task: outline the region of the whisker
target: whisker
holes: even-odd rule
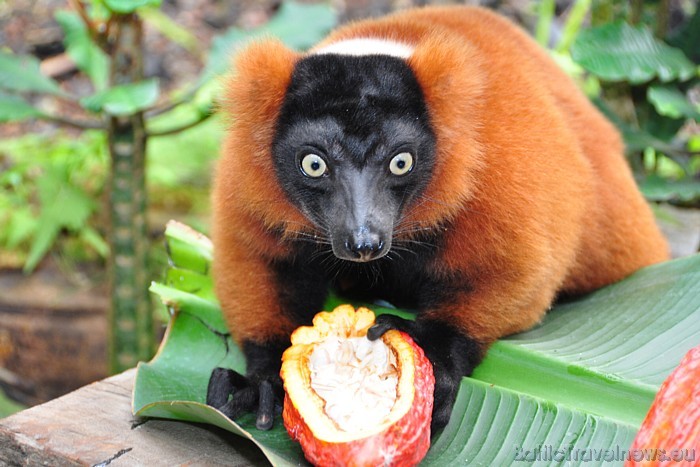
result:
[[[315,234],[311,234],[304,232],[291,232],[296,236],[288,236],[287,239],[292,240],[296,240],[309,241],[313,243],[323,244],[326,245],[330,245],[331,243],[327,238],[319,236]]]
[[[419,199],[436,204],[437,204],[448,207],[453,207],[461,204],[456,202],[450,203],[440,200],[434,198],[426,195],[425,194],[421,194],[420,196],[419,194]]]
[[[394,236],[397,236],[410,233],[427,232],[436,231],[436,229],[432,227],[411,227],[409,228],[405,228],[395,229],[394,232]]]
[[[414,256],[418,256],[418,252],[410,248],[405,247],[398,245],[392,245],[392,251],[399,252],[405,252],[413,254]]]

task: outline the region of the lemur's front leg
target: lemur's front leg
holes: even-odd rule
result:
[[[219,409],[230,418],[234,419],[247,412],[257,412],[256,426],[260,429],[271,429],[276,410],[281,410],[284,393],[279,374],[282,354],[289,345],[291,332],[301,325],[310,324],[314,315],[322,309],[327,293],[327,285],[322,273],[302,260],[295,260],[293,256],[287,259],[269,263],[261,258],[243,256],[239,254],[234,261],[225,261],[228,270],[217,279],[217,290],[224,314],[235,339],[242,349],[246,358],[247,367],[245,376],[227,368],[215,368],[210,378],[207,393],[207,404]]]
[[[282,382],[279,377],[279,363],[282,353],[289,345],[288,341],[277,340],[261,345],[250,342],[243,345],[244,354],[248,363],[245,376],[231,369],[218,367],[213,370],[208,384],[206,400],[207,404],[218,409],[231,419],[235,419],[247,412],[257,412],[256,427],[263,430],[271,429],[275,414],[280,414],[283,394]]]
[[[423,350],[433,365],[435,383],[432,428],[433,432],[445,426],[449,420],[462,377],[469,376],[481,361],[491,343],[502,336],[531,327],[544,313],[554,293],[552,287],[538,287],[537,277],[530,276],[508,281],[507,275],[482,270],[478,280],[470,280],[467,275],[454,272],[446,275],[444,280],[431,278],[419,292],[419,302],[424,303],[415,322],[408,321],[392,315],[378,315],[375,325],[368,330],[368,337],[373,340],[378,338],[389,329],[401,330],[410,335]]]

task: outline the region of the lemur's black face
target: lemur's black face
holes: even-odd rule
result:
[[[435,138],[430,126],[427,110],[420,87],[412,71],[402,59],[385,55],[355,56],[322,54],[305,57],[296,65],[280,115],[273,147],[277,176],[288,196],[329,239],[334,255],[341,259],[363,262],[383,257],[390,249],[395,226],[399,223],[404,208],[419,196],[431,178],[435,155]]]

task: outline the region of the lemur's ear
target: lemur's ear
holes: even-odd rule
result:
[[[248,127],[250,134],[257,142],[270,141],[275,122],[283,101],[295,65],[300,55],[291,50],[278,40],[273,38],[254,42],[238,53],[234,61],[232,76],[224,82],[224,96],[220,105],[224,114],[236,120],[236,124]]]

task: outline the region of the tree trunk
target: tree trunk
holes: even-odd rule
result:
[[[111,159],[111,173],[108,187],[110,216],[109,240],[111,251],[109,268],[111,301],[109,355],[111,372],[118,372],[134,366],[138,361],[151,358],[153,349],[153,322],[148,291],[147,262],[148,243],[146,213],[145,161],[147,139],[145,131],[143,112],[128,116],[111,116],[109,123],[109,148]],[[111,31],[110,44],[113,48],[111,72],[111,86],[141,81],[143,77],[142,25],[136,14],[115,16]]]

